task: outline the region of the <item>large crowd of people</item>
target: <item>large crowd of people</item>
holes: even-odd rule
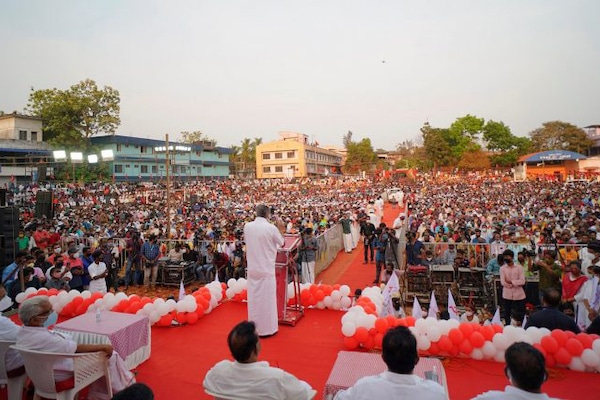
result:
[[[600,211],[599,184],[595,182],[562,183],[541,181],[513,182],[491,176],[424,176],[403,184],[349,178],[256,181],[210,180],[199,182],[175,182],[169,193],[171,209],[167,207],[165,186],[160,183],[135,184],[129,183],[73,185],[40,184],[9,186],[8,202],[20,209],[21,227],[17,241],[18,250],[14,259],[3,268],[0,290],[0,309],[7,310],[24,287],[73,288],[104,292],[120,285],[155,285],[158,259],[165,257],[174,262],[193,262],[196,279],[209,281],[217,274],[222,278],[246,276],[246,267],[262,255],[252,253],[252,225],[273,216],[281,233],[303,233],[301,267],[304,282],[314,282],[314,258],[318,248],[314,237],[337,225],[341,228],[344,252],[352,252],[361,240],[364,248],[364,263],[375,263],[375,284],[385,283],[394,270],[443,264],[483,271],[490,280],[497,278],[502,284],[502,315],[505,323],[522,325],[526,311],[526,285],[535,280],[546,315],[557,311],[571,320],[575,331],[594,330],[600,309]],[[383,196],[391,186],[402,186],[390,199],[404,204],[390,227],[383,223]],[[35,216],[35,197],[39,190],[53,192],[53,216]],[[260,318],[250,315],[260,336],[271,335],[277,330],[276,324],[263,330]],[[478,316],[472,305],[468,305],[472,318],[488,322],[494,310],[483,310]],[[529,326],[549,319],[533,314],[528,321]],[[249,349],[255,358],[259,351]],[[257,315],[266,314],[260,308]]]

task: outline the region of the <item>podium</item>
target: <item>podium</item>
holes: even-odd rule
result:
[[[278,249],[275,265],[276,286],[278,319],[279,325],[288,325],[295,326],[296,322],[304,316],[304,310],[301,304],[300,297],[300,285],[295,259],[301,239],[300,235],[291,235],[284,235],[285,242],[282,248]],[[287,306],[288,295],[288,275],[293,285],[294,291],[295,305]]]

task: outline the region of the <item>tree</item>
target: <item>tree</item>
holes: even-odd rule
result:
[[[353,135],[352,131],[348,131],[343,137],[343,144],[345,149],[348,149],[349,146],[352,142],[352,135]]]
[[[585,131],[569,123],[560,121],[551,121],[543,123],[542,127],[536,129],[530,133],[533,151],[561,150],[565,150],[583,153],[587,151],[592,146],[593,141],[587,137]]]
[[[256,165],[256,147],[262,143],[262,138],[253,138],[255,139],[245,138],[241,141],[240,146],[233,146],[234,154],[234,163],[240,167],[236,167],[237,173],[245,177],[249,177],[255,173]]]
[[[473,151],[466,151],[462,156],[457,166],[462,169],[470,171],[480,171],[484,170],[489,169],[491,165],[489,158],[485,152],[481,150],[475,150]]]
[[[421,129],[426,156],[435,170],[440,166],[450,165],[455,159],[451,147],[445,139],[448,129],[432,128],[427,121]]]
[[[78,137],[83,139],[83,143],[88,144],[89,138],[100,133],[114,134],[120,123],[120,97],[118,91],[108,86],[99,89],[95,81],[88,79],[71,86],[68,90],[51,89],[36,90],[32,89],[26,109],[28,113],[41,117],[43,121],[44,137],[52,143],[70,148],[81,144],[81,140],[72,141]]]
[[[216,143],[215,139],[210,138],[200,131],[194,131],[190,132],[186,131],[184,131],[180,133],[182,142],[185,143],[192,144],[207,141],[214,143]]]
[[[451,125],[444,134],[444,139],[448,144],[452,150],[452,152],[456,158],[460,158],[463,153],[469,149],[478,148],[476,141],[484,126],[484,119],[467,114],[466,116],[458,118]]]
[[[346,163],[343,170],[347,173],[355,174],[363,170],[368,171],[372,170],[377,164],[378,158],[372,147],[370,139],[366,138],[358,142],[350,142],[347,147],[347,154]]]

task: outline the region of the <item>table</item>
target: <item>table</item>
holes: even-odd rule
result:
[[[355,382],[361,378],[367,376],[377,375],[388,369],[379,353],[367,353],[344,351],[340,351],[334,364],[324,389],[323,394],[323,399],[331,400],[338,391],[346,389],[354,385]],[[445,371],[443,366],[439,359],[435,358],[420,358],[419,363],[416,365],[413,373],[425,379],[425,372],[432,371],[435,365],[439,381],[448,395],[448,390]]]
[[[56,325],[54,330],[69,334],[78,344],[111,344],[113,348],[121,357],[130,371],[150,357],[151,349],[151,336],[149,319],[145,316],[105,311],[101,311],[100,316],[100,321],[96,322],[96,312],[85,313]]]

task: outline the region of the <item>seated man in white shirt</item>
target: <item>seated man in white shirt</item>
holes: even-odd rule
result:
[[[227,339],[229,348],[235,361],[224,360],[217,363],[205,376],[203,385],[206,393],[217,398],[242,400],[246,399],[281,400],[308,400],[313,398],[316,392],[305,382],[300,380],[283,370],[269,366],[267,362],[259,362],[258,357],[261,347],[254,322],[244,321],[235,326],[229,334]]]
[[[506,362],[505,373],[511,384],[505,387],[504,391],[492,390],[479,395],[475,399],[479,400],[492,399],[496,400],[509,399],[516,400],[535,399],[552,400],[549,396],[541,392],[541,387],[547,378],[547,372],[545,366],[545,359],[541,352],[531,345],[524,342],[517,342],[508,347],[505,353],[505,358]]]
[[[383,339],[382,346],[382,357],[387,366],[388,370],[378,375],[361,378],[348,390],[337,392],[335,400],[348,400],[395,399],[410,398],[422,400],[437,400],[447,399],[447,395],[441,385],[431,380],[426,380],[416,375],[413,375],[413,371],[419,360],[416,339],[407,327],[398,326],[387,331]]]
[[[17,350],[8,349],[4,360],[6,369],[9,377],[14,377],[19,376],[25,373],[25,371],[21,357]],[[5,341],[16,342],[16,341],[21,330],[21,327],[17,325],[10,319],[0,315],[0,340]],[[4,385],[7,382],[0,380],[0,384]]]
[[[182,248],[181,243],[177,242],[174,248],[170,250],[169,255],[168,255],[171,262],[175,262],[178,263],[182,261],[183,259],[184,250]]]
[[[17,346],[31,350],[60,353],[76,353],[104,351],[109,358],[108,365],[112,390],[116,393],[136,381],[134,375],[127,370],[123,361],[116,352],[114,353],[111,345],[99,344],[79,344],[69,338],[70,337],[48,329],[47,327],[56,324],[57,315],[46,296],[36,296],[23,302],[19,309],[19,317],[23,324],[16,342]],[[73,360],[65,359],[54,364],[54,377],[57,382],[67,380],[73,376]],[[104,379],[99,379],[90,386],[90,391],[87,398],[91,400],[106,400],[110,399],[106,390]]]

